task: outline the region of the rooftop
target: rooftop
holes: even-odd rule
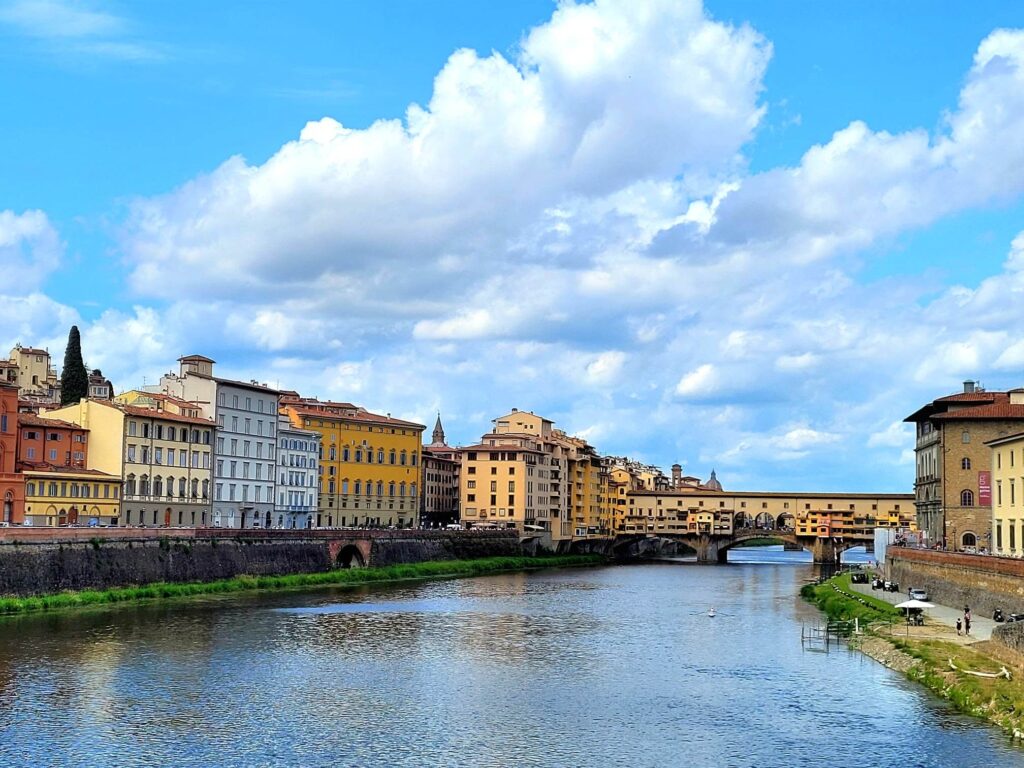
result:
[[[34,413],[18,413],[18,420],[19,426],[35,426],[56,428],[63,429],[71,429],[81,431],[89,431],[88,429],[67,421],[55,418],[45,418]]]

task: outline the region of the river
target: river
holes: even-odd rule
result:
[[[801,649],[800,627],[820,621],[818,612],[797,598],[798,587],[814,573],[804,554],[761,548],[731,551],[729,566],[699,566],[688,562],[562,570],[340,590],[331,589],[180,601],[0,620],[0,765],[33,766],[730,766],[874,766],[911,768],[1024,765],[1024,755],[994,729],[956,714],[929,693],[854,651],[811,652]]]

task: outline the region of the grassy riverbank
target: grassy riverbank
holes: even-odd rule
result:
[[[734,545],[734,548],[760,547],[781,545],[785,543],[782,539],[767,536],[748,539]]]
[[[883,601],[853,592],[849,587],[849,576],[844,574],[820,585],[805,585],[801,591],[802,597],[815,604],[832,619],[843,620],[858,617],[865,636],[855,641],[866,654],[926,687],[940,697],[949,701],[958,711],[996,724],[1012,735],[1024,732],[1024,659],[1012,651],[989,641],[966,645],[967,639],[958,637],[952,628],[933,622],[903,635],[904,623],[899,611]],[[1003,669],[1010,671],[1011,679],[982,677],[969,674],[965,670],[987,674],[999,673]]]
[[[329,586],[348,586],[415,579],[443,578],[473,576],[493,573],[600,564],[605,560],[596,554],[534,557],[497,557],[469,560],[437,561],[372,568],[342,569],[323,572],[277,576],[244,576],[210,582],[162,583],[98,590],[69,591],[46,596],[0,598],[0,614],[17,614],[138,601],[261,590],[275,590],[302,587]]]

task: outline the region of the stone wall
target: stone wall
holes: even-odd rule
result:
[[[911,587],[924,588],[932,602],[954,607],[970,606],[975,615],[990,617],[997,606],[1007,613],[1024,611],[1024,561],[1008,558],[889,547],[887,551],[887,576],[898,583],[904,593]]]
[[[204,529],[167,531],[116,529],[86,531],[73,529],[53,532],[46,536],[34,531],[23,536],[5,530],[0,539],[0,595],[29,596],[72,590],[138,585],[161,581],[172,582],[209,581],[243,575],[280,575],[326,571],[337,566],[337,552],[352,545],[369,554],[367,565],[374,566],[451,559],[466,559],[521,554],[517,535],[513,532],[372,531],[233,531]]]
[[[1010,648],[1018,652],[1024,653],[1024,622],[1014,622],[1012,623],[1002,624],[996,625],[993,631],[992,640]]]

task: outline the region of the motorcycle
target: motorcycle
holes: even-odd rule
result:
[[[1004,614],[1000,608],[996,608],[993,615],[993,620],[996,622],[1004,622],[1005,620]]]

